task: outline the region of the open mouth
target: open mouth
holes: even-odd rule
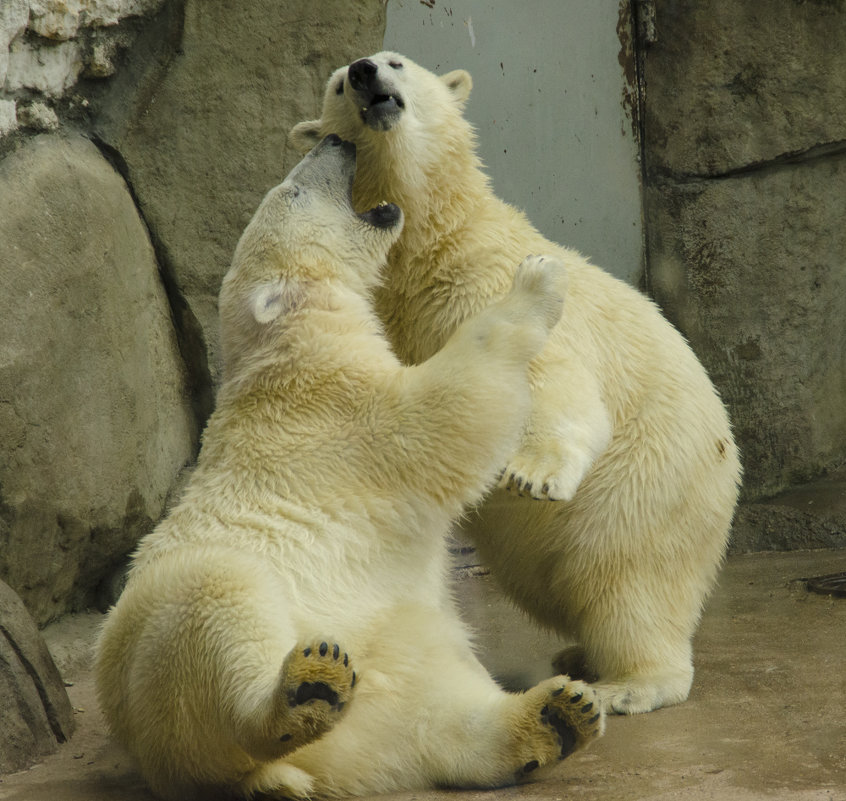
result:
[[[372,226],[378,228],[388,228],[397,224],[402,219],[402,213],[399,207],[392,203],[383,202],[368,211],[361,213],[359,217]]]
[[[396,94],[374,94],[368,100],[364,100],[360,108],[360,115],[363,122],[369,127],[375,130],[388,130],[394,126],[405,107],[402,97]]]

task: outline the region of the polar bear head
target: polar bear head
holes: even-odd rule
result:
[[[219,300],[225,378],[246,355],[261,357],[262,353],[276,344],[291,315],[314,308],[331,309],[343,305],[343,298],[355,297],[364,298],[376,284],[390,248],[401,232],[404,217],[398,206],[386,202],[362,213],[354,212],[351,195],[356,166],[356,145],[331,134],[318,143],[279,185],[269,191],[244,232],[236,248],[231,267],[224,278]]]
[[[460,115],[472,88],[472,79],[466,70],[455,70],[439,77],[398,53],[385,51],[363,58],[336,70],[327,82],[321,119],[298,124],[291,132],[292,141],[303,151],[313,146],[327,130],[359,144],[365,139],[368,131],[379,133],[421,128],[434,129]]]
[[[357,144],[361,166],[356,186],[356,201],[369,198],[372,192],[358,184],[380,175],[393,196],[399,191],[405,202],[412,201],[416,192],[423,190],[434,174],[443,179],[450,171],[450,166],[465,160],[475,166],[475,135],[463,115],[464,106],[472,87],[471,74],[460,69],[438,76],[398,53],[386,51],[360,59],[335,71],[327,83],[320,119],[298,123],[290,133],[291,142],[303,153],[323,136],[334,133]]]

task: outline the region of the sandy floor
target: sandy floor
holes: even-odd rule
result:
[[[421,792],[392,795],[393,800],[470,801],[512,799],[576,799],[586,801],[846,801],[846,600],[808,593],[800,578],[846,570],[846,551],[732,556],[709,605],[696,641],[697,676],[688,703],[639,717],[610,719],[606,736],[588,751],[565,761],[548,781],[489,793]],[[90,668],[90,643],[100,615],[68,617],[44,633],[67,682],[79,725],[73,739],[40,766],[0,779],[0,799],[19,801],[152,801],[128,758],[107,738],[93,695]],[[476,576],[459,582],[463,606],[479,631],[484,661],[496,675],[538,678],[546,673],[548,659],[559,644],[551,637],[538,633],[497,595],[489,578]]]

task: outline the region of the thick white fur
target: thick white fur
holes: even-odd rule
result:
[[[529,407],[528,362],[542,347],[560,314],[567,276],[555,260],[528,259],[505,298],[459,328],[441,351],[417,367],[402,367],[387,344],[366,297],[402,225],[375,229],[354,214],[348,198],[338,191],[352,153],[324,142],[263,202],[239,243],[220,296],[224,381],[190,485],[180,503],[137,550],[126,590],[104,624],[97,655],[98,695],[113,733],[133,753],[154,791],[168,800],[206,799],[219,790],[245,798],[258,791],[281,796],[366,794],[439,785],[490,787],[512,783],[556,761],[600,733],[603,722],[587,684],[558,677],[517,696],[503,692],[477,662],[447,590],[443,537],[465,504],[477,501],[514,445]],[[316,685],[335,694],[295,703],[298,692]]]
[[[384,92],[402,99],[403,108],[389,131],[374,130],[364,123],[360,99],[343,67],[328,81],[321,119],[296,125],[291,140],[305,147],[316,137],[332,131],[357,144],[360,162],[353,194],[358,207],[383,199],[401,204],[407,218],[403,234],[391,251],[386,281],[378,293],[376,307],[399,357],[416,364],[434,354],[459,323],[506,293],[516,264],[528,253],[552,253],[566,265],[570,283],[565,312],[546,349],[532,365],[533,408],[520,445],[505,461],[501,487],[464,526],[510,596],[540,622],[577,638],[581,648],[561,656],[561,668],[584,663],[607,709],[629,714],[685,700],[692,681],[691,639],[724,554],[741,471],[726,412],[705,372],[684,340],[649,300],[578,255],[543,238],[520,212],[495,197],[475,153],[475,134],[461,113],[472,82],[463,69],[438,77],[395,52],[372,55]],[[557,499],[553,504],[520,496]]]

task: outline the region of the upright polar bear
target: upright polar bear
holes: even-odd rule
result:
[[[196,471],[179,506],[139,545],[126,589],[105,623],[96,655],[98,695],[113,734],[133,753],[154,791],[168,800],[205,799],[216,789],[238,797],[366,794],[439,785],[492,787],[533,777],[600,733],[603,721],[589,686],[558,676],[518,696],[501,691],[474,657],[446,587],[443,537],[464,504],[476,501],[494,478],[492,467],[514,449],[529,404],[528,361],[540,351],[561,311],[565,274],[553,260],[527,259],[505,298],[456,330],[441,352],[417,367],[403,367],[389,349],[367,298],[403,223],[398,207],[384,204],[358,216],[350,205],[356,148],[329,136],[263,201],[237,248],[220,296],[225,377],[215,413],[209,421]]]
[[[629,714],[684,701],[692,683],[691,639],[722,559],[737,495],[740,467],[727,415],[702,366],[682,338],[649,300],[570,250],[546,241],[520,212],[494,197],[476,155],[474,133],[461,112],[472,85],[469,73],[458,69],[439,78],[398,53],[383,52],[339,69],[328,79],[321,119],[297,125],[291,139],[302,147],[331,131],[358,145],[359,165],[353,194],[356,208],[386,199],[401,204],[407,220],[401,237],[390,252],[387,277],[375,303],[397,354],[407,363],[420,363],[434,354],[462,321],[507,293],[516,264],[528,253],[553,253],[565,263],[570,281],[564,314],[543,354],[532,364],[533,409],[519,446],[503,464],[502,487],[466,525],[480,552],[511,597],[540,622],[575,637],[581,645],[558,656],[560,670],[598,677],[596,687],[607,709]]]

